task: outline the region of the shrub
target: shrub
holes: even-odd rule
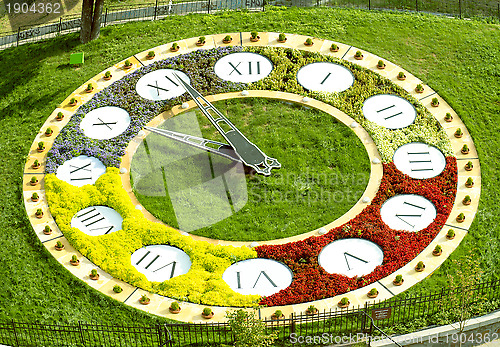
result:
[[[38,180],[36,176],[32,176],[32,178],[30,180],[31,183],[36,183]]]
[[[462,148],[462,152],[466,152],[470,150],[469,149],[467,145],[468,144],[464,144]]]
[[[416,91],[420,91],[419,92],[424,90],[424,88],[422,84],[417,84],[417,85],[415,89]]]
[[[58,112],[58,114],[56,116],[57,119],[62,119],[64,116],[62,112]]]
[[[91,276],[95,277],[96,275],[97,277],[98,273],[96,269],[92,269],[91,272]]]
[[[432,98],[431,103],[433,105],[438,105],[439,103],[439,101],[437,97],[433,97],[435,98]]]
[[[75,98],[74,97],[70,99],[70,104],[76,104],[77,102]]]
[[[449,229],[447,233],[447,237],[451,238],[455,236],[455,231],[453,229]]]
[[[79,261],[76,255],[72,255],[71,261],[74,262],[78,262]]]
[[[424,261],[419,261],[416,266],[417,269],[421,269],[425,267],[424,263],[422,262]]]
[[[380,68],[381,67],[385,66],[385,62],[384,64],[383,60],[379,60],[377,64]]]
[[[355,52],[355,56],[357,57],[361,57],[362,56],[362,52],[358,50],[358,51]]]
[[[460,135],[458,136],[463,135],[463,133],[461,129],[462,128],[457,128],[455,132],[455,135]]]
[[[91,89],[92,91],[93,87],[92,83],[90,83],[88,84],[86,89],[90,91]]]
[[[37,216],[43,215],[43,212],[41,208],[38,208],[35,213]],[[59,240],[58,242],[60,242]]]
[[[285,41],[286,39],[286,35],[284,33],[280,33],[278,39],[280,41]]]
[[[40,165],[38,160],[36,158],[34,162],[33,161],[33,166],[39,166]]]
[[[178,48],[180,46],[175,42],[174,42],[171,47],[173,50],[174,48],[174,50]]]
[[[174,311],[176,311],[180,309],[179,303],[177,302],[172,302],[170,306],[170,309]]]
[[[110,78],[111,76],[111,72],[110,71],[106,71],[104,76],[107,78]]]
[[[33,199],[34,200],[39,198],[39,197],[38,193],[34,192],[31,197],[31,199]]]
[[[155,56],[155,52],[153,51],[149,51],[147,55],[149,56],[147,57],[154,57]]]
[[[463,200],[463,201],[467,202],[471,201],[471,197],[468,195],[466,195]]]
[[[206,37],[202,36],[200,38],[199,36],[198,42],[201,43],[205,43],[206,41]]]
[[[236,347],[257,347],[272,346],[274,341],[277,337],[276,333],[267,334],[265,324],[262,320],[255,318],[255,312],[248,312],[239,308],[237,311],[227,312],[226,315],[230,328],[235,340],[234,345]]]
[[[280,310],[276,310],[274,313],[274,315],[278,318],[282,317],[283,316],[283,312]]]
[[[376,288],[372,288],[369,292],[370,295],[374,295],[378,294],[378,290]]]
[[[46,225],[44,228],[44,232],[48,233],[48,231],[49,233],[51,229],[49,225]]]
[[[44,143],[42,142],[38,142],[38,149],[42,150],[43,149],[45,148]]]
[[[312,39],[311,38],[307,38],[305,43],[308,45],[312,45],[313,43]]]
[[[469,177],[466,182],[466,185],[471,186],[474,184],[473,179],[470,177]]]
[[[341,297],[340,304],[345,305],[349,303],[349,299],[347,297],[343,297],[342,299]]]
[[[223,40],[224,41],[228,42],[232,41],[232,37],[230,35],[226,35]]]
[[[207,307],[206,306],[203,310],[203,314],[204,316],[208,316],[212,314],[212,309]]]
[[[468,161],[466,164],[466,167],[469,168],[473,168],[473,164],[472,161]]]
[[[397,283],[401,283],[403,280],[403,276],[399,274],[399,276],[398,274],[395,278],[395,282]]]
[[[127,59],[124,64],[127,68],[128,67],[132,65],[132,62],[131,64],[130,60]]]
[[[436,253],[440,253],[442,251],[442,247],[440,245],[436,245],[434,249],[435,254]]]
[[[147,295],[142,295],[140,299],[140,303],[141,302],[145,303],[150,301],[149,297],[145,296]]]
[[[253,30],[250,34],[252,39],[254,39],[258,37],[258,32],[254,31]]]
[[[460,213],[457,217],[457,219],[461,219],[461,220],[465,219],[465,217],[464,213]]]
[[[56,247],[59,248],[63,248],[64,246],[61,241],[57,241],[56,243]]]
[[[449,113],[446,113],[445,118],[447,120],[452,119],[452,117],[451,113],[447,112]]]
[[[53,133],[53,131],[49,126],[44,133],[49,135]]]
[[[314,305],[310,305],[307,309],[308,312],[313,313],[317,311],[317,309]]]
[[[333,43],[332,42],[331,49],[333,50],[337,50],[339,48],[337,44]]]
[[[120,293],[124,290],[118,285],[114,285],[113,290],[115,293]]]
[[[398,73],[398,77],[401,78],[405,78],[406,77],[403,71],[401,71]]]

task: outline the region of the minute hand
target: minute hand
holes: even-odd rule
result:
[[[253,168],[258,173],[269,176],[272,168],[280,168],[281,164],[274,158],[269,157],[264,153],[254,144],[247,139],[231,122],[196,90],[176,75],[178,80],[183,86],[195,102],[202,112],[233,148],[236,154],[240,157],[244,164]],[[230,129],[229,131],[225,131],[220,125],[225,123]],[[214,118],[209,111],[211,111],[215,114],[217,118]]]

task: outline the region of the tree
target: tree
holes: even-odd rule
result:
[[[468,254],[457,260],[453,260],[454,265],[457,270],[454,275],[448,275],[449,284],[452,289],[450,297],[454,304],[449,310],[449,314],[454,318],[458,324],[459,341],[459,345],[462,346],[462,336],[468,321],[474,315],[477,310],[477,305],[481,305],[485,298],[474,291],[474,286],[481,282],[482,272],[479,260],[470,250]]]
[[[104,4],[104,0],[83,0],[81,20],[80,43],[86,43],[93,40],[98,38],[100,33],[101,17]]]
[[[277,337],[276,333],[266,334],[266,329],[265,324],[262,320],[255,318],[255,312],[248,312],[242,309],[236,311],[226,312],[231,331],[235,339],[234,347],[259,347],[272,346],[273,342]]]

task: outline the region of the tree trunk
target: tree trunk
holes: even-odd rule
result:
[[[91,35],[93,18],[93,14],[94,0],[83,0],[82,6],[81,25],[80,38],[80,42],[84,44],[91,40]]]
[[[91,35],[90,40],[93,40],[98,38],[100,34],[101,18],[104,4],[104,0],[95,0],[95,4],[93,16],[92,27]]]
[[[81,21],[80,42],[84,44],[99,37],[100,33],[101,17],[104,4],[104,0],[83,0],[82,9]]]

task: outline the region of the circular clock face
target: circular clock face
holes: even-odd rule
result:
[[[48,121],[57,136],[38,135],[25,170],[25,197],[36,191],[45,196],[40,203],[25,202],[35,230],[48,249],[74,273],[95,288],[130,305],[140,307],[138,299],[146,293],[158,304],[147,306],[150,312],[170,316],[167,303],[175,300],[193,308],[173,318],[188,321],[197,320],[202,307],[213,304],[222,321],[226,307],[249,307],[259,303],[265,316],[270,316],[277,305],[286,312],[304,311],[312,300],[319,309],[333,309],[343,295],[354,305],[370,300],[365,294],[374,286],[382,299],[392,297],[424,278],[442,263],[463,238],[477,208],[480,185],[479,165],[471,139],[456,113],[450,125],[443,116],[454,111],[439,97],[439,108],[430,105],[437,95],[426,85],[422,94],[414,90],[420,80],[388,61],[384,70],[376,68],[379,58],[363,51],[363,60],[353,59],[357,48],[338,43],[339,51],[330,51],[331,41],[316,40],[314,46],[304,46],[305,37],[289,35],[288,45],[277,43],[278,33],[261,33],[261,42],[249,42],[250,33],[240,33],[230,46],[222,44],[222,34],[206,38],[216,48],[205,49],[194,46],[196,39],[182,40],[180,52],[170,52],[171,43],[154,48],[156,59],[146,59],[147,51],[130,58],[132,69],[119,63],[109,69],[113,80],[106,81],[102,72],[70,96]],[[345,141],[335,140],[328,130],[296,117],[286,121],[291,130],[308,138],[307,165],[299,170],[304,176],[291,182],[294,190],[306,191],[334,179],[338,164],[334,154],[344,150],[369,166],[370,177],[365,190],[342,217],[329,219],[287,238],[259,242],[213,240],[187,233],[209,225],[218,226],[247,212],[252,191],[252,180],[259,179],[270,192],[282,191],[275,182],[294,162],[305,158],[293,157],[293,148],[272,121],[251,108],[238,120],[230,112],[233,98],[235,108],[248,108],[252,100],[278,100],[285,114],[289,105],[306,110],[312,119],[326,115],[358,138],[365,152],[358,158]],[[180,231],[155,218],[137,199],[135,192],[151,197],[162,196],[177,219]],[[327,191],[333,198],[325,208],[295,206],[296,210],[266,209],[266,215],[293,224],[298,213],[329,215],[336,207],[335,191]],[[260,217],[250,217],[239,229],[259,231]],[[305,175],[314,164],[326,172],[318,178]],[[95,266],[104,275],[92,282],[87,273]],[[416,273],[413,268],[418,261],[426,263],[426,273]],[[82,259],[78,267],[71,267],[67,261],[75,254]],[[436,257],[429,255],[438,243],[446,256]],[[400,273],[405,279],[403,286],[394,286],[392,280]],[[53,245],[60,240],[67,246],[64,251],[55,251]],[[473,206],[461,204],[466,194],[473,197]],[[97,86],[91,94],[83,92],[89,82]],[[458,126],[466,136],[463,140],[453,135]],[[464,141],[472,151],[466,154],[459,153]],[[470,189],[465,185],[468,176],[477,182]],[[35,150],[39,141],[46,142],[45,151]],[[470,173],[462,168],[467,161],[475,168]],[[43,182],[31,184],[33,174],[43,178]],[[112,291],[115,284],[125,289],[119,295]],[[455,217],[462,212],[465,216],[465,225]],[[35,158],[44,164],[41,168],[33,164]],[[455,237],[445,238],[451,228]],[[342,177],[345,188],[352,183]],[[68,104],[75,97],[80,104]],[[401,70],[407,80],[399,79]]]

